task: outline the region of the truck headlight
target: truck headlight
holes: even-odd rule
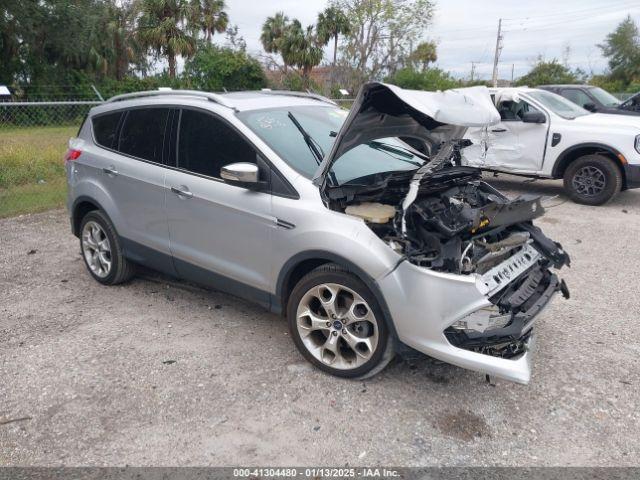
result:
[[[473,312],[452,324],[451,328],[458,330],[466,330],[479,332],[481,333],[485,331],[504,327],[509,323],[512,318],[512,313],[501,314],[498,307],[493,305],[479,309]]]
[[[640,135],[637,135],[635,138],[635,149],[639,154],[640,152]]]

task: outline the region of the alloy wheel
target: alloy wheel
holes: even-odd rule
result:
[[[111,271],[112,264],[111,247],[109,240],[103,228],[96,221],[89,221],[83,226],[82,237],[82,244],[84,257],[87,264],[91,271],[100,278],[104,278],[108,276]]]
[[[302,298],[297,308],[296,323],[298,332],[305,347],[315,358],[324,364],[336,369],[347,370],[358,368],[370,359],[378,346],[379,331],[378,322],[369,304],[355,291],[345,286],[333,283],[323,283],[308,290]]]
[[[606,183],[605,173],[596,166],[588,165],[579,169],[575,174],[572,180],[572,184],[575,190],[578,194],[590,197],[598,195],[604,190]]]

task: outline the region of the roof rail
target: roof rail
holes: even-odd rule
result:
[[[313,99],[334,105],[338,105],[335,102],[328,98],[321,95],[309,92],[294,91],[282,90],[276,90],[264,89],[259,92],[270,95],[290,96],[297,97]]]
[[[165,90],[156,90],[144,91],[122,94],[111,97],[105,103],[109,103],[139,98],[158,96],[169,96],[176,95],[200,97],[221,105],[235,110],[235,107],[227,102],[222,96],[218,94],[194,90],[176,90],[169,89]]]

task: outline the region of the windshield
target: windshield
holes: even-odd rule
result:
[[[618,99],[608,92],[599,87],[594,87],[589,89],[589,92],[602,104],[606,106],[616,107],[621,103]]]
[[[301,106],[240,112],[238,116],[246,125],[264,141],[285,161],[294,169],[311,180],[318,167],[318,162],[305,138],[290,116],[291,113],[301,126],[318,145],[323,152],[328,153],[342,124],[349,112],[336,107]],[[348,151],[335,162],[331,170],[339,185],[364,176],[385,172],[417,169],[424,162],[406,143],[394,138],[386,138],[360,145]]]
[[[539,102],[554,113],[566,119],[573,119],[577,117],[590,114],[590,112],[558,95],[547,91],[537,90],[527,91],[527,93],[530,97]]]

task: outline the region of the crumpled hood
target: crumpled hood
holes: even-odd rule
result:
[[[362,86],[343,125],[338,133],[331,149],[317,169],[313,180],[316,185],[323,185],[333,163],[346,152],[357,146],[377,139],[395,137],[414,137],[425,141],[430,145],[438,146],[442,143],[454,138],[462,138],[467,128],[496,124],[500,121],[500,117],[491,99],[487,87],[481,86],[434,92],[407,90],[395,86],[377,82],[371,82]]]

